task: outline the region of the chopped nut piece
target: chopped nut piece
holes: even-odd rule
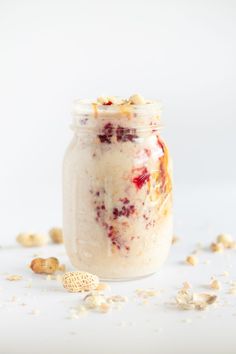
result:
[[[104,283],[99,283],[96,289],[96,291],[99,291],[110,290],[110,286],[108,284]]]
[[[177,293],[176,300],[177,306],[182,310],[187,310],[194,309],[193,298],[193,294],[188,290],[182,289]]]
[[[212,243],[211,246],[211,251],[214,252],[222,252],[224,249],[224,245],[221,243]]]
[[[156,290],[152,289],[136,289],[136,293],[140,298],[144,298],[145,299],[150,297],[154,297],[160,294],[160,292]]]
[[[102,304],[106,303],[106,300],[104,296],[97,294],[96,294],[90,293],[92,294],[88,294],[84,299],[84,303],[85,302],[87,308],[92,309],[98,309]]]
[[[36,258],[32,260],[30,267],[31,268],[33,272],[40,274],[44,273],[45,274],[52,274],[56,271],[57,271],[59,266],[59,262],[57,258],[53,257],[49,257],[51,258],[42,259],[44,258]]]
[[[108,303],[125,302],[129,301],[127,300],[129,299],[125,296],[118,295],[114,295],[107,298],[107,300]]]
[[[99,307],[100,312],[105,313],[109,312],[111,308],[109,304],[105,303],[102,303]]]
[[[112,96],[101,96],[97,98],[97,103],[104,105],[121,104],[123,103],[123,101],[116,97]]]
[[[225,248],[229,248],[228,247],[231,243],[233,240],[231,235],[227,234],[223,234],[225,233],[218,235],[217,238],[217,243],[222,243]]]
[[[196,309],[200,310],[204,309],[209,305],[213,304],[216,301],[217,297],[218,296],[214,295],[202,293],[203,294],[194,294],[193,299],[194,297],[195,305]]]
[[[101,96],[97,98],[97,102],[103,105],[105,105],[109,103],[109,98],[104,96]]]
[[[63,233],[61,228],[57,228],[55,227],[49,230],[49,235],[53,243],[60,244],[64,242],[63,237]]]
[[[78,292],[95,290],[97,287],[99,283],[99,278],[95,275],[85,272],[80,271],[77,271],[73,272],[68,272],[64,274],[62,281],[64,288],[70,292]]]
[[[221,288],[221,283],[217,280],[215,279],[211,281],[210,286],[212,289],[216,290],[220,290]]]
[[[22,279],[23,277],[20,275],[10,275],[6,277],[7,280],[12,281],[17,281]]]
[[[186,281],[186,282],[183,283],[183,288],[181,289],[186,290],[191,288],[191,284],[190,283]]]
[[[203,310],[207,308],[207,307],[215,302],[217,298],[217,296],[209,294],[204,294],[206,293],[199,294],[190,292],[190,290],[181,289],[178,293],[176,297],[176,302],[178,307],[182,310],[193,310],[191,309],[199,310]]]
[[[129,101],[131,104],[140,105],[145,104],[145,100],[144,99],[141,95],[137,94],[133,94],[135,95],[130,96]]]
[[[198,259],[195,255],[191,255],[186,258],[186,263],[192,266],[194,266],[198,264]]]
[[[45,235],[34,233],[21,233],[17,236],[16,240],[18,243],[25,247],[37,247],[42,246],[47,244],[47,238]]]

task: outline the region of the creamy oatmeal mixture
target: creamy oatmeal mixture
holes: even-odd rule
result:
[[[172,240],[172,192],[171,175],[168,150],[160,134],[160,103],[147,101],[137,94],[126,100],[122,100],[112,97],[99,97],[96,102],[88,101],[76,101],[74,107],[72,128],[75,134],[73,139],[67,150],[64,160],[63,182],[64,186],[64,221],[63,230],[66,248],[73,265],[80,270],[94,273],[104,279],[125,279],[143,276],[155,272],[166,259]]]

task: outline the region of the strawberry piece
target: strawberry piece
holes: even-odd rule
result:
[[[149,181],[150,179],[150,174],[147,169],[146,167],[144,168],[143,169],[142,174],[134,178],[133,179],[132,181],[135,185],[137,189],[141,189],[145,183]]]

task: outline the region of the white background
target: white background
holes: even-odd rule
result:
[[[130,1],[80,1],[24,1],[0,0],[0,115],[1,119],[0,140],[0,154],[1,166],[0,183],[1,197],[0,202],[2,222],[9,232],[2,240],[21,229],[46,227],[46,223],[61,223],[61,167],[64,150],[71,137],[69,128],[71,105],[74,98],[96,97],[103,93],[127,96],[138,91],[146,97],[162,99],[164,107],[165,134],[173,155],[176,185],[190,183],[223,183],[234,182],[236,177],[236,166],[234,162],[236,106],[235,68],[236,56],[236,2],[232,0],[176,1]],[[26,216],[33,208],[36,212],[31,220]],[[10,214],[13,222],[7,221]]]
[[[186,232],[187,242],[195,242],[200,237],[214,237],[216,232],[223,230],[236,233],[234,195],[236,168],[234,156],[236,147],[235,137],[236,127],[236,68],[236,2],[232,0],[164,0],[124,0],[116,1],[66,0],[62,1],[0,0],[0,117],[1,121],[0,138],[0,196],[1,224],[0,241],[2,245],[14,244],[15,236],[19,231],[28,230],[46,231],[51,225],[60,225],[62,213],[61,182],[61,167],[64,150],[72,136],[69,129],[71,105],[74,98],[96,97],[102,94],[126,96],[138,92],[149,98],[161,99],[164,106],[165,135],[173,155],[176,198],[176,232]],[[204,225],[212,227],[211,233],[199,235]]]

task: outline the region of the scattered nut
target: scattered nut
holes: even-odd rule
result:
[[[45,235],[34,233],[21,233],[17,236],[16,240],[18,243],[25,247],[39,247],[47,244],[47,238]]]
[[[64,242],[63,237],[63,233],[61,228],[54,227],[49,230],[49,235],[53,243],[60,244]]]
[[[217,243],[222,243],[225,248],[229,248],[228,247],[231,243],[233,240],[231,235],[227,234],[222,233],[224,234],[219,234],[217,237]]]
[[[222,233],[217,236],[216,242],[212,243],[211,246],[211,250],[214,252],[221,252],[225,249],[235,249],[236,247],[236,240],[235,242],[230,234]]]
[[[7,280],[12,281],[17,281],[22,279],[23,277],[20,275],[10,275],[6,277]]]
[[[87,308],[92,309],[98,309],[102,304],[106,303],[105,297],[102,295],[96,294],[90,293],[92,294],[88,294],[84,299],[84,303],[85,302]]]
[[[145,104],[145,100],[144,99],[141,95],[137,94],[133,94],[135,95],[130,96],[129,100],[131,104],[140,105]]]
[[[210,286],[212,289],[216,290],[220,290],[221,288],[221,283],[217,280],[215,279],[211,281]]]
[[[224,245],[221,243],[212,243],[211,246],[211,251],[214,252],[222,252],[224,249]]]
[[[128,297],[119,295],[113,295],[107,298],[107,300],[108,303],[115,303],[124,302],[128,302]]]
[[[198,264],[198,259],[195,255],[191,255],[186,258],[186,263],[192,266],[194,266]]]
[[[80,271],[77,271],[73,272],[68,272],[64,274],[62,281],[64,288],[70,292],[79,292],[95,290],[97,287],[99,283],[99,278],[95,275],[85,272]]]
[[[189,282],[185,281],[183,284],[183,289],[182,287],[183,290],[187,290],[191,288],[191,284]]]
[[[121,104],[122,102],[123,101],[117,98],[118,97],[110,96],[101,96],[97,98],[97,103],[104,105]]]
[[[111,308],[109,304],[105,303],[102,303],[99,307],[100,312],[105,313],[109,312]]]
[[[148,104],[152,102],[153,101],[147,100],[145,100],[142,96],[138,94],[134,94],[128,99],[121,99],[117,97],[113,96],[102,96],[98,97],[95,104],[108,105],[114,105],[112,104],[118,105],[122,105],[126,106],[133,105],[139,105]]]
[[[31,268],[33,272],[40,274],[44,273],[45,274],[51,274],[55,273],[58,269],[59,265],[59,263],[58,259],[54,257],[49,257],[51,258],[42,259],[44,258],[37,258],[33,259],[30,265],[30,269]]]
[[[192,309],[199,310],[205,310],[208,306],[212,304],[217,300],[217,296],[209,294],[203,293],[197,294],[199,293],[193,293],[189,290],[187,290],[183,288],[178,293],[176,297],[176,303],[179,309],[184,310],[194,310]]]
[[[135,291],[138,297],[145,299],[152,297],[158,296],[160,293],[161,292],[153,289],[136,289]]]
[[[104,105],[108,104],[109,100],[109,98],[104,96],[100,96],[97,98],[97,102],[103,105]]]
[[[104,283],[99,283],[96,289],[96,291],[99,291],[110,290],[110,286],[108,284]]]

